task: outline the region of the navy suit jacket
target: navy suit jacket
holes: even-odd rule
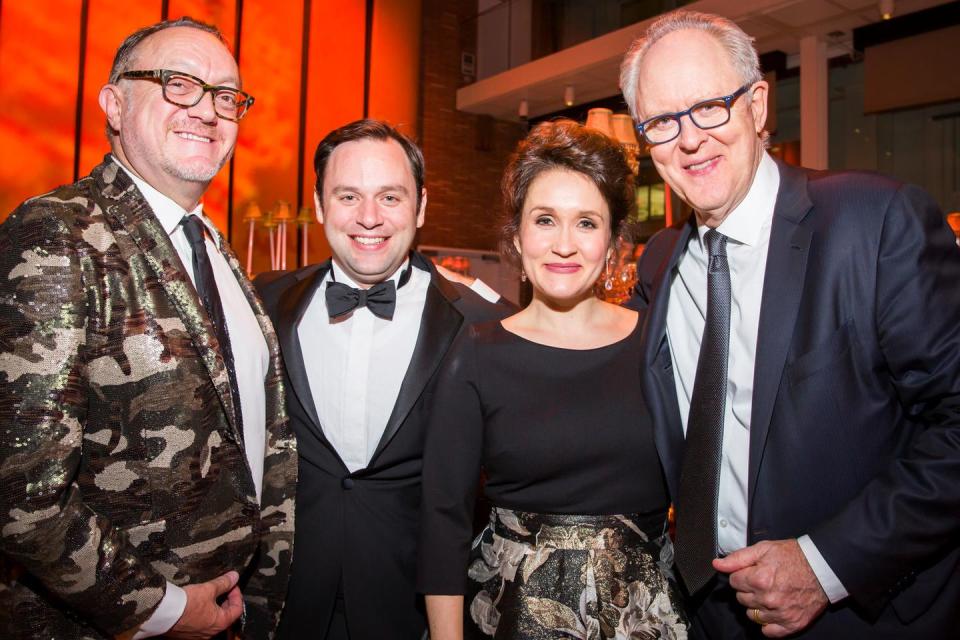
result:
[[[748,496],[748,543],[809,535],[851,596],[830,608],[803,637],[872,637],[889,631],[902,638],[907,629],[925,634],[960,629],[960,273],[960,252],[939,208],[925,191],[875,174],[814,172],[778,163],[781,181],[774,212],[762,297],[756,355],[750,437]],[[656,439],[672,496],[677,493],[684,440],[665,325],[671,277],[696,225],[693,220],[658,233],[648,244],[638,266],[639,281],[631,306],[647,309],[643,385],[655,422]]]

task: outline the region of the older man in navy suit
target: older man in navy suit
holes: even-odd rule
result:
[[[805,638],[945,638],[960,630],[960,253],[938,207],[923,190],[875,174],[814,172],[777,163],[764,151],[768,93],[750,38],[731,21],[716,16],[680,11],[661,17],[627,52],[620,83],[660,175],[694,211],[690,219],[653,237],[641,259],[634,306],[648,309],[644,369],[645,392],[657,423],[657,441],[677,513],[676,560],[695,607],[694,634],[704,638],[780,637],[792,634]]]

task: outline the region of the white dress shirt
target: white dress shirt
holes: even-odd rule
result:
[[[497,303],[501,298],[500,294],[481,280],[479,278],[475,278],[470,285],[470,289],[489,302],[493,303]]]
[[[731,283],[730,329],[728,359],[728,370],[719,489],[717,529],[719,552],[727,554],[746,546],[747,536],[749,451],[754,372],[762,294],[773,215],[780,180],[778,168],[768,154],[764,153],[748,194],[716,229],[728,239],[726,247]],[[667,313],[667,333],[682,424],[686,433],[687,423],[707,309],[707,272],[708,254],[704,240],[708,227],[699,225],[697,234],[692,236],[673,276]],[[832,603],[848,594],[807,535],[799,539],[800,547]]]
[[[430,273],[414,267],[408,282],[397,290],[396,308],[392,321],[377,317],[366,306],[334,319],[329,318],[325,301],[325,284],[332,281],[330,272],[315,291],[298,327],[305,369],[322,430],[351,473],[366,467],[378,445],[395,404],[415,348],[430,281]],[[334,261],[331,269],[336,282],[358,287]],[[407,265],[406,261],[390,278],[396,283]]]
[[[213,240],[215,236],[212,224],[202,216],[202,203],[189,212],[136,176],[114,158],[115,162],[129,175],[166,231],[190,278],[195,282],[192,263],[193,251],[180,223],[186,214],[198,215],[211,232],[206,236],[207,250],[223,309],[233,350],[242,417],[245,455],[251,472],[258,499],[261,495],[266,434],[265,380],[269,365],[269,352],[259,323],[233,272]],[[168,582],[165,595],[151,617],[143,624],[134,636],[135,640],[164,634],[178,621],[186,605],[186,594],[180,587]]]

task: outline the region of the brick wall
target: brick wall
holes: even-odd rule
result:
[[[508,157],[525,132],[520,124],[459,112],[455,108],[456,90],[473,79],[461,76],[460,59],[462,50],[476,53],[475,21],[477,0],[423,0],[423,10],[420,141],[426,161],[426,185],[429,197],[425,224],[418,241],[423,244],[475,249],[497,249],[500,212],[499,182]]]

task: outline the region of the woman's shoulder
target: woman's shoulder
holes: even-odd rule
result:
[[[639,311],[612,303],[604,302],[604,310],[607,318],[604,324],[608,329],[612,342],[622,341],[639,332],[643,321],[643,311]]]

